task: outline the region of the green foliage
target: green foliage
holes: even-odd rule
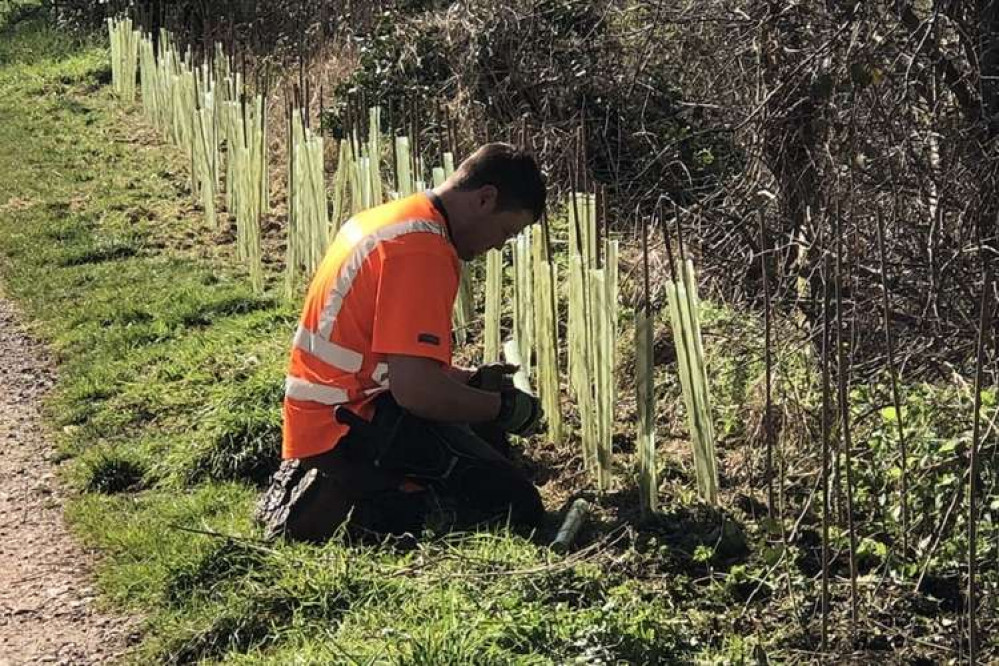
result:
[[[973,395],[968,387],[942,386],[920,383],[907,386],[903,398],[902,419],[907,447],[907,456],[910,538],[922,562],[929,558],[930,571],[943,573],[957,571],[966,558],[967,538],[967,512],[963,505],[967,484],[968,455],[972,439]],[[876,541],[868,539],[861,543],[865,560],[886,561],[888,546],[899,546],[902,522],[900,495],[902,469],[898,439],[898,415],[890,400],[890,388],[886,380],[875,385],[855,389],[851,397],[858,431],[854,439],[863,446],[854,470],[857,486],[856,501],[862,512],[859,517],[885,536]],[[987,495],[982,500],[979,552],[982,561],[988,561],[996,555],[996,520],[999,516],[996,497]],[[988,389],[982,395],[982,433],[986,432],[996,412],[994,389]],[[985,463],[981,468],[981,488],[995,493],[997,479],[994,467]],[[911,576],[918,572],[914,564],[900,565],[904,573]],[[942,534],[941,543],[931,552],[937,531]],[[957,511],[947,509],[959,498],[962,502]],[[949,512],[950,518],[941,531],[941,521]]]
[[[648,26],[662,18],[641,2],[627,11],[604,12],[599,3],[585,0],[520,0],[505,3],[467,2],[448,7],[438,2],[391,7],[375,17],[373,25],[353,35],[360,62],[351,75],[339,85],[333,97],[340,106],[330,110],[323,123],[337,136],[343,136],[347,94],[361,93],[387,107],[390,100],[419,99],[417,126],[427,128],[436,124],[432,107],[441,100],[470,99],[474,103],[454,108],[475,127],[475,136],[481,138],[484,126],[505,129],[525,121],[533,128],[553,128],[577,122],[582,111],[588,119],[601,119],[590,125],[588,169],[598,181],[608,185],[612,200],[633,203],[631,195],[642,198],[667,192],[673,201],[692,202],[713,191],[722,178],[736,171],[744,159],[728,137],[704,130],[707,118],[678,104],[684,97],[672,72],[677,64],[665,61],[669,49],[649,49]],[[559,168],[565,153],[572,149],[566,134],[549,131],[541,138],[536,141],[541,159],[552,169]],[[672,163],[647,159],[667,147],[681,158]],[[436,132],[427,132],[421,143],[434,142]],[[617,137],[609,143],[597,135]]]
[[[405,21],[405,16],[412,13],[412,8],[383,12],[370,32],[358,36],[359,67],[337,87],[333,99],[344,100],[338,109],[341,115],[346,109],[347,94],[363,90],[374,104],[398,99],[403,94],[413,95],[426,99],[450,77],[452,69],[446,53],[441,47],[446,38],[441,26],[423,26],[417,30]],[[327,118],[328,127],[338,139],[343,136],[342,117],[331,113]]]
[[[39,14],[44,8],[45,3],[41,0],[0,0],[0,29],[5,30],[10,30],[18,27],[17,24],[25,21]]]
[[[43,69],[57,64],[62,68],[73,67],[80,52],[81,44],[90,40],[70,36],[53,25],[42,0],[0,0],[0,67],[15,64],[25,65],[25,69],[17,74],[29,75],[38,73]],[[57,75],[56,79],[67,83],[68,75]]]

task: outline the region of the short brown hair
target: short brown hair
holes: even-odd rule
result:
[[[497,207],[500,211],[525,210],[531,211],[536,221],[540,218],[545,207],[546,197],[546,185],[534,156],[530,153],[508,143],[495,142],[483,145],[460,164],[454,175],[456,190],[467,191],[489,184],[495,186],[498,191]]]

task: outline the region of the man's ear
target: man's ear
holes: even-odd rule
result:
[[[477,204],[479,205],[481,214],[488,214],[495,211],[498,198],[498,189],[493,184],[487,184],[480,187],[477,194]]]

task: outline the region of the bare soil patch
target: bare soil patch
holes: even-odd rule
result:
[[[54,382],[55,372],[44,348],[27,333],[17,308],[0,293],[0,563],[0,666],[41,663],[83,665],[110,664],[122,656],[137,637],[135,620],[108,615],[97,608],[92,578],[93,555],[76,542],[63,522],[63,506],[68,495],[57,476],[58,463],[52,439],[41,422],[40,403]]]

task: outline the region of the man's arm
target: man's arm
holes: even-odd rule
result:
[[[474,368],[467,368],[459,366],[450,366],[444,368],[445,373],[452,378],[462,384],[467,384],[476,371]]]
[[[389,354],[387,360],[390,390],[400,406],[419,417],[434,421],[478,423],[494,420],[500,411],[500,394],[468,387],[448,367],[433,359],[414,356]]]

